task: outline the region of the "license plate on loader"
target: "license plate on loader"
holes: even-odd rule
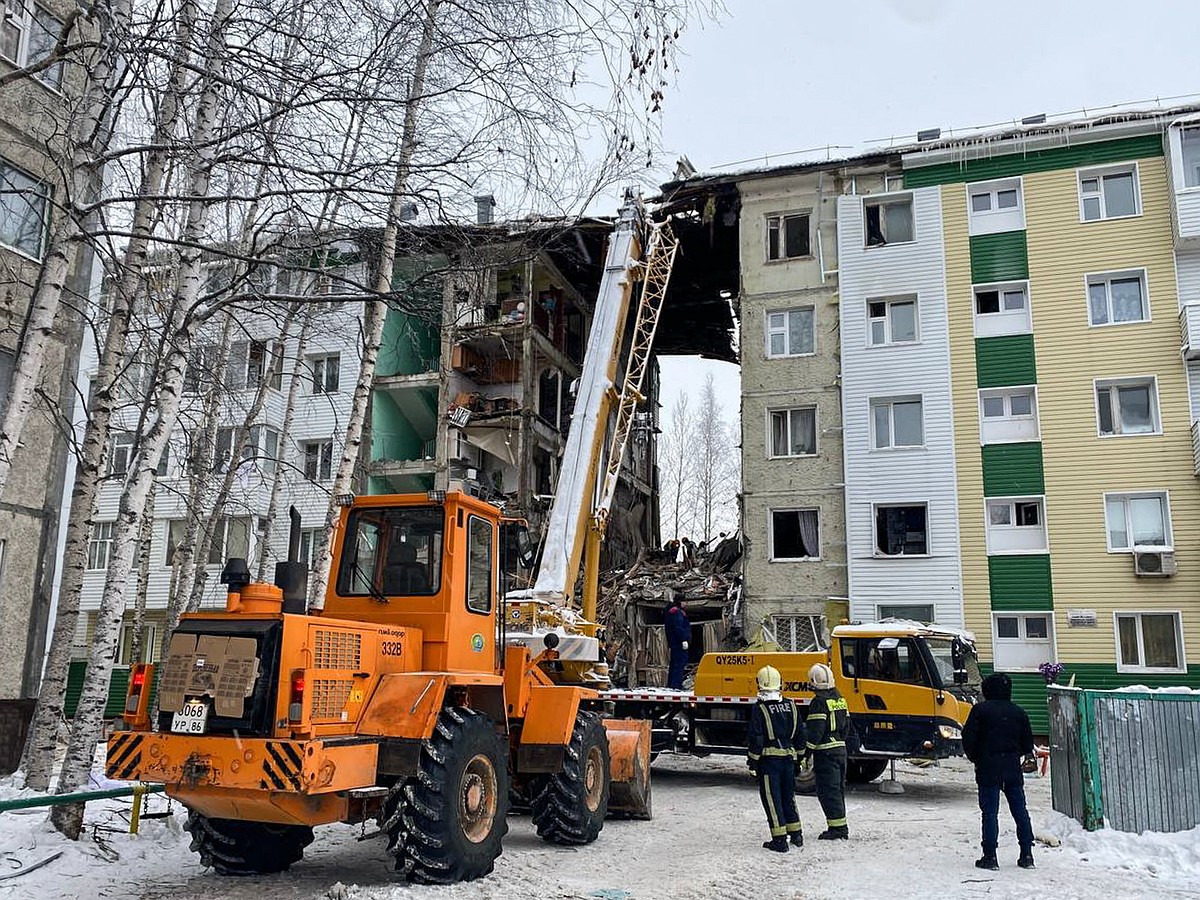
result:
[[[194,734],[201,734],[205,733],[209,707],[205,701],[197,700],[190,700],[177,712],[173,716],[170,730],[175,733]]]

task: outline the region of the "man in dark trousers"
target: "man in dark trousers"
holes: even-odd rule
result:
[[[671,689],[683,690],[684,668],[688,658],[688,651],[691,634],[690,622],[683,608],[682,602],[677,595],[673,595],[665,614],[665,630],[670,653],[667,681],[667,687]]]
[[[798,711],[794,701],[781,695],[782,677],[776,668],[766,665],[757,672],[758,702],[751,713],[748,731],[748,766],[759,782],[760,798],[767,816],[771,839],[763,844],[764,848],[777,852],[788,852],[789,844],[798,847],[803,845],[802,829],[795,802],[795,762],[797,755],[797,743],[802,733]]]
[[[1023,788],[1022,757],[1032,757],[1034,747],[1030,721],[1025,711],[1011,701],[1012,685],[1008,674],[994,672],[982,682],[983,701],[973,707],[963,728],[963,748],[968,759],[975,765],[979,804],[982,818],[982,857],[974,863],[979,868],[993,870],[1000,868],[997,859],[999,797],[1003,792],[1016,825],[1020,852],[1018,866],[1029,869],[1035,868],[1032,853],[1033,834]]]
[[[847,766],[846,740],[851,728],[846,702],[835,688],[832,670],[824,664],[815,664],[809,669],[808,680],[815,693],[805,723],[807,753],[812,753],[817,795],[826,819],[827,829],[817,836],[819,840],[840,840],[849,839],[844,797]]]

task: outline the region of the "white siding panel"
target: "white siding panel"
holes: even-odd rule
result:
[[[916,240],[911,243],[865,248],[862,196],[842,196],[838,209],[841,306],[842,373],[849,581],[852,618],[873,619],[876,603],[933,603],[938,621],[961,627],[963,619],[944,263],[940,187],[913,190]],[[874,552],[873,503],[928,503],[928,558],[878,558]],[[892,451],[870,451],[870,401],[872,397],[922,395],[925,447]],[[867,348],[867,299],[912,293],[918,296],[919,343],[889,347]]]
[[[1200,303],[1200,251],[1176,252],[1177,283],[1179,302],[1181,306],[1191,303]]]

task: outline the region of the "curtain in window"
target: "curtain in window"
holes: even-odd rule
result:
[[[814,557],[819,555],[819,539],[818,512],[814,510],[801,510],[797,512],[799,523],[799,530],[806,556]]]
[[[791,438],[792,444],[791,451],[792,455],[813,454],[816,450],[815,411],[810,409],[803,409],[791,411]]]
[[[1118,621],[1118,630],[1121,660],[1125,666],[1141,666],[1141,660],[1138,645],[1136,616],[1119,616]]]
[[[1138,277],[1129,279],[1115,279],[1110,282],[1110,288],[1112,301],[1113,321],[1118,322],[1140,321],[1145,318],[1143,304],[1141,281]]]
[[[1133,534],[1133,542],[1135,546],[1166,546],[1165,523],[1161,498],[1152,497],[1150,498],[1135,498],[1129,501],[1130,515]]]
[[[788,425],[787,414],[782,412],[771,414],[771,452],[773,456],[783,456],[788,454]]]

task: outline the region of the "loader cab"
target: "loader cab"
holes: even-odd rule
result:
[[[499,511],[492,505],[459,492],[358,497],[343,509],[333,547],[334,561],[323,613],[327,617],[396,625],[421,631],[421,670],[493,673],[496,669],[496,637],[495,614],[498,592]]]

